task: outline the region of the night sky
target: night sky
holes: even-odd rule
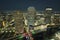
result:
[[[29,6],[33,6],[37,9],[35,10],[43,10],[47,7],[52,7],[54,9],[52,10],[59,11],[60,11],[60,0],[0,0],[0,10],[26,10]]]

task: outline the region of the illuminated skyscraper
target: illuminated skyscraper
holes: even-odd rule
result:
[[[45,13],[45,22],[49,24],[51,23],[51,19],[52,13],[52,8],[46,8]]]
[[[27,15],[28,25],[34,25],[35,18],[36,14],[36,9],[33,7],[28,7],[27,11]]]
[[[33,28],[35,22],[36,10],[34,7],[28,7],[27,12],[27,17],[26,15],[28,27],[28,31],[32,28]]]
[[[19,11],[15,11],[13,15],[13,16],[15,20],[15,25],[16,31],[20,33],[21,32],[22,32],[24,25],[24,23],[23,19],[24,21],[23,13]]]

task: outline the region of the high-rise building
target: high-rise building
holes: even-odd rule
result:
[[[49,24],[51,23],[51,19],[52,13],[52,8],[46,8],[45,13],[45,22]]]
[[[28,32],[32,29],[35,27],[32,27],[36,24],[34,24],[35,22],[36,10],[34,7],[28,7],[27,10],[27,15],[26,16],[28,28],[28,30],[27,28]]]
[[[27,15],[28,25],[34,25],[35,18],[36,14],[36,9],[33,7],[28,7],[27,11]]]
[[[13,16],[15,20],[15,25],[16,31],[20,33],[21,32],[22,32],[24,26],[24,22],[23,19],[24,21],[23,13],[19,11],[15,11],[13,14]]]

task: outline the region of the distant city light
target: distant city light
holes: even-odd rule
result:
[[[46,8],[46,10],[52,10],[52,8]]]

